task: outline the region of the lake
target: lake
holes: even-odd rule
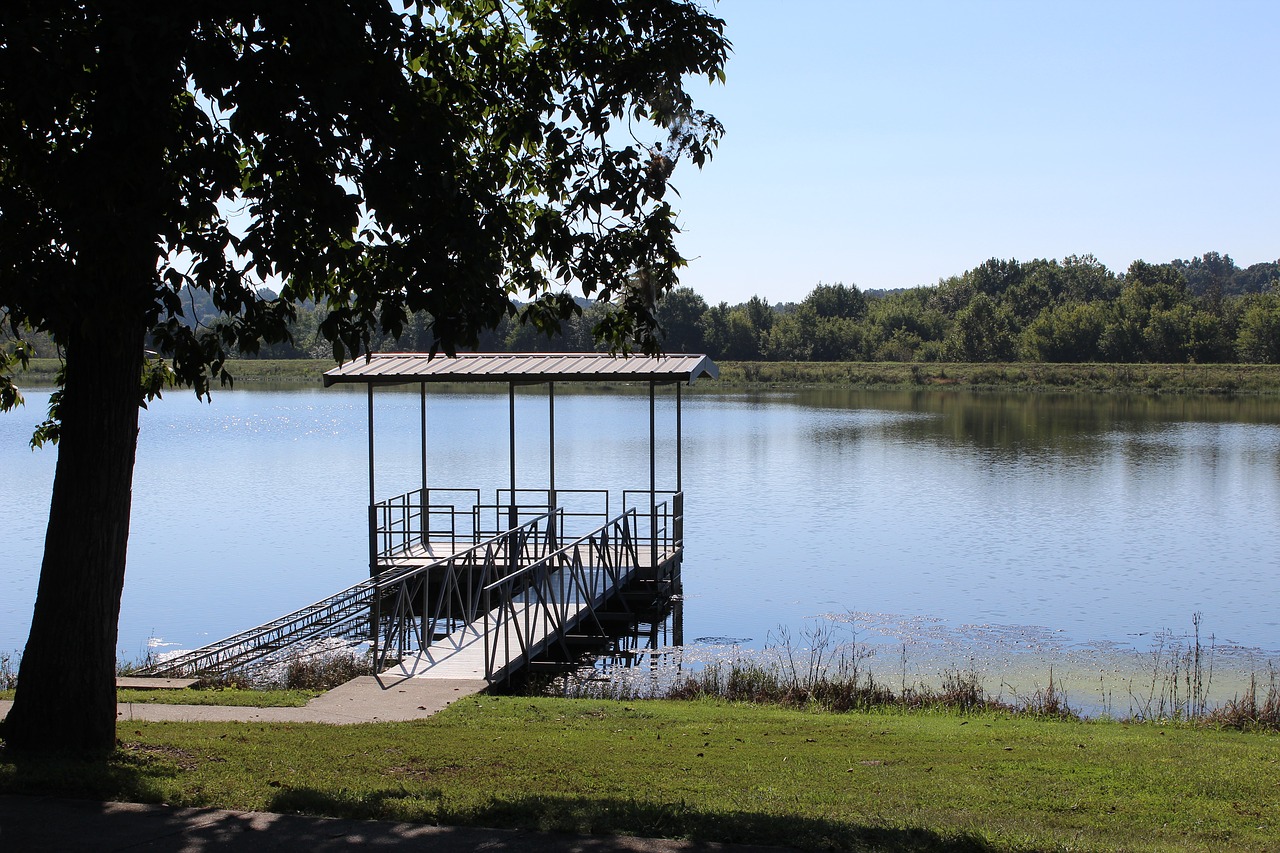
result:
[[[1067,656],[1081,672],[1112,665],[1108,653],[1150,654],[1189,632],[1195,613],[1220,654],[1256,671],[1280,647],[1280,400],[839,390],[725,394],[712,388],[685,391],[683,486],[686,494],[684,636],[691,644],[756,646],[829,616],[890,660],[909,654],[923,671],[942,659],[988,663],[1026,654]],[[281,615],[367,576],[365,398],[361,391],[309,388],[218,391],[209,404],[175,391],[142,413],[128,570],[120,623],[119,654],[138,659],[149,649],[189,648]],[[26,408],[0,417],[0,498],[6,511],[5,559],[0,572],[0,651],[22,648],[35,592],[56,449],[27,450],[27,438],[47,405],[47,393],[29,392]],[[648,399],[645,393],[563,393],[556,397],[557,476],[559,488],[648,488]],[[431,485],[498,488],[507,478],[506,394],[429,394]],[[387,497],[418,485],[417,391],[378,393],[378,496]],[[519,485],[545,487],[547,406],[543,393],[519,392]],[[659,488],[674,485],[672,396],[659,393]]]

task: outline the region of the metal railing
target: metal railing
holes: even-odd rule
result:
[[[683,547],[683,491],[661,490],[652,493],[657,500],[651,508],[650,501],[651,493],[647,490],[623,490],[622,499],[624,512],[636,511],[637,524],[634,534],[639,545],[649,545],[651,550],[651,568],[658,568],[663,561],[677,554]]]
[[[381,672],[395,653],[402,657],[466,626],[484,629],[486,678],[509,673],[514,662],[527,662],[587,620],[600,630],[598,611],[612,593],[626,585],[638,570],[667,566],[683,545],[683,493],[665,491],[651,508],[649,490],[624,490],[622,515],[602,519],[598,506],[608,512],[609,494],[603,490],[517,490],[497,490],[498,503],[482,506],[476,489],[415,490],[370,507],[372,564],[377,576],[274,620],[142,669],[149,675],[224,674],[271,663],[318,640],[336,637],[373,642],[373,659]],[[434,558],[427,555],[408,565],[390,566],[393,559],[433,542],[449,542],[453,553]],[[568,498],[572,508],[512,504],[541,496],[546,500]],[[476,501],[462,510],[454,501],[459,497]],[[573,534],[593,521],[600,522],[582,535]],[[642,565],[641,548],[650,551]]]
[[[556,643],[568,654],[565,639],[568,632],[590,620],[598,633],[605,633],[597,614],[616,591],[620,591],[639,569],[638,553],[633,535],[636,514],[634,510],[623,514],[539,560],[519,568],[487,584],[483,590],[483,622],[485,675],[490,681],[507,676],[518,665],[525,664]]]
[[[379,575],[374,581],[377,591],[373,599],[374,623],[379,626],[374,638],[374,660],[379,671],[409,653],[426,650],[433,641],[477,621],[481,614],[484,587],[494,578],[540,561],[558,549],[558,530],[562,523],[558,512],[544,512],[516,527],[489,538],[462,552],[424,566]]]
[[[460,544],[477,544],[485,537],[480,535],[476,523],[476,507],[480,502],[480,490],[463,488],[431,488],[414,490],[379,502],[370,507],[369,525],[372,556],[379,560],[403,554],[430,541],[447,542],[456,550]]]
[[[512,565],[509,558],[513,554],[517,561],[534,562],[554,549],[554,532],[554,514],[545,513],[518,528],[459,553],[422,566],[390,569],[301,609],[194,650],[155,663],[140,670],[142,674],[158,676],[220,675],[266,665],[315,641],[339,636],[355,640],[374,639],[374,660],[380,663],[386,659],[379,642],[387,632],[380,616],[382,602],[390,595],[399,600],[401,587],[415,578],[423,578],[445,566],[446,579],[451,568],[455,573],[467,566],[485,565],[497,551],[495,543],[501,539],[503,546],[515,549],[506,553],[507,561],[493,564],[499,568]],[[446,623],[463,615],[452,597],[445,599],[443,609],[426,629],[434,633],[443,619]],[[483,584],[476,579],[471,599],[478,602]],[[470,621],[475,619],[475,604],[471,604]],[[377,633],[371,629],[374,624],[381,626]]]
[[[556,510],[561,511],[560,535],[562,539],[575,536],[598,527],[610,518],[610,496],[608,490],[570,489],[496,489],[494,503],[482,503],[480,489],[456,488],[430,488],[413,490],[379,502],[370,507],[369,525],[371,558],[375,563],[404,555],[430,542],[450,544],[453,550],[482,542],[540,515]]]

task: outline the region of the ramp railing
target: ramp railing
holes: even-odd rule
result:
[[[396,631],[405,632],[405,626],[384,622],[380,614],[384,600],[402,601],[407,583],[442,569],[444,576],[454,581],[446,586],[450,595],[441,590],[442,609],[431,617],[427,637],[462,618],[474,621],[483,583],[482,577],[471,578],[469,568],[490,566],[490,578],[514,565],[538,560],[555,548],[555,513],[546,513],[512,530],[458,553],[426,565],[391,569],[298,610],[194,650],[152,664],[139,670],[141,674],[157,676],[221,675],[266,666],[302,650],[320,640],[337,637],[358,641],[374,640],[374,661],[385,661],[386,637]],[[380,625],[376,633],[371,626]]]
[[[544,512],[512,529],[491,537],[464,551],[420,567],[379,575],[375,580],[377,590],[373,600],[374,622],[379,628],[374,637],[374,659],[379,672],[413,651],[425,651],[432,642],[477,621],[483,604],[483,589],[492,579],[543,559],[558,548],[558,530],[562,523],[559,511]]]
[[[487,584],[483,590],[483,626],[486,679],[499,680],[555,644],[567,654],[566,635],[585,622],[591,622],[598,633],[604,633],[598,613],[616,591],[621,590],[639,569],[639,559],[633,534],[636,513],[633,509],[536,561],[520,567]]]

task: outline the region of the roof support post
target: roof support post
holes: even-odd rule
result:
[[[556,489],[555,444],[555,382],[551,380],[548,384],[548,400],[549,408],[548,412],[549,426],[549,490],[548,501],[550,510],[554,510],[558,505]]]
[[[367,393],[368,467],[368,478],[369,494],[368,505],[370,577],[377,576],[377,512],[375,492],[374,414],[374,384],[369,383]]]
[[[426,387],[425,381],[420,383],[420,413],[421,435],[421,484],[420,517],[421,542],[424,547],[428,544],[430,531],[430,517],[428,483],[427,442]]]
[[[682,419],[681,396],[681,383],[675,383],[676,395],[676,492],[682,491]]]
[[[655,400],[656,382],[650,379],[649,386],[649,419],[650,457],[649,461],[650,475],[650,489],[651,567],[656,569],[658,562],[658,553],[657,549],[658,535],[656,495],[656,405]]]
[[[508,509],[508,529],[513,530],[517,525],[516,498],[516,443],[515,420],[515,382],[509,382],[509,429],[510,503]]]

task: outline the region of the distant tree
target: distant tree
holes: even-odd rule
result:
[[[1270,289],[1280,286],[1280,261],[1254,264],[1238,272],[1235,277],[1235,293],[1244,294],[1263,293]]]
[[[1221,303],[1224,296],[1237,293],[1235,282],[1239,269],[1229,255],[1222,255],[1216,252],[1206,252],[1203,256],[1195,257],[1190,261],[1174,260],[1170,265],[1181,272],[1187,284],[1188,290],[1192,295],[1204,297],[1215,306]]]
[[[951,360],[977,362],[1007,361],[1012,359],[1015,343],[1010,315],[985,293],[980,293],[956,315],[955,324],[946,341],[946,354]]]
[[[663,348],[669,352],[698,353],[705,351],[705,340],[701,321],[708,307],[704,299],[687,286],[671,290],[658,306],[656,314],[657,321],[662,333]]]
[[[1069,302],[1044,309],[1021,333],[1019,348],[1022,358],[1031,361],[1076,363],[1098,360],[1101,352],[1099,344],[1107,319],[1106,311],[1097,303],[1084,304]]]
[[[699,323],[706,349],[706,353],[713,358],[725,358],[730,345],[729,317],[731,309],[727,302],[723,301],[708,308],[703,314]]]
[[[744,306],[751,324],[757,331],[758,335],[763,336],[771,329],[775,318],[775,309],[771,307],[767,300],[757,295],[753,295]]]
[[[720,134],[718,122],[694,109],[684,84],[694,76],[720,80],[729,47],[720,20],[686,0],[455,0],[426,4],[364,0],[230,4],[138,0],[7,0],[0,12],[0,313],[15,335],[27,328],[51,333],[65,353],[65,382],[38,440],[60,441],[37,602],[4,735],[11,750],[108,750],[115,742],[114,643],[124,572],[139,406],[174,379],[205,395],[214,379],[227,377],[227,356],[285,340],[298,303],[314,300],[326,310],[318,330],[340,361],[365,350],[376,334],[400,335],[418,311],[430,315],[432,346],[447,351],[470,344],[511,312],[514,293],[527,298],[530,323],[551,330],[580,310],[565,289],[570,283],[620,309],[601,332],[615,346],[657,347],[652,310],[684,261],[675,247],[676,219],[666,191],[677,160],[703,164]],[[226,321],[213,330],[186,323],[183,287],[207,292]],[[19,392],[6,371],[0,371],[0,404],[15,405]],[[282,288],[278,299],[264,299],[258,288],[273,281]],[[169,361],[143,354],[149,338]],[[31,351],[20,345],[5,362],[23,361]]]
[[[1068,256],[1061,261],[1061,286],[1060,295],[1061,299],[1083,303],[1113,299],[1118,295],[1119,285],[1117,276],[1091,254],[1080,256]]]
[[[847,286],[842,283],[826,284],[819,283],[806,297],[802,304],[810,305],[817,316],[823,318],[836,318],[859,319],[866,313],[866,299],[858,288],[852,284]]]
[[[1235,343],[1236,353],[1239,361],[1247,363],[1280,363],[1280,292],[1274,291],[1253,297],[1248,308],[1244,311]]]

